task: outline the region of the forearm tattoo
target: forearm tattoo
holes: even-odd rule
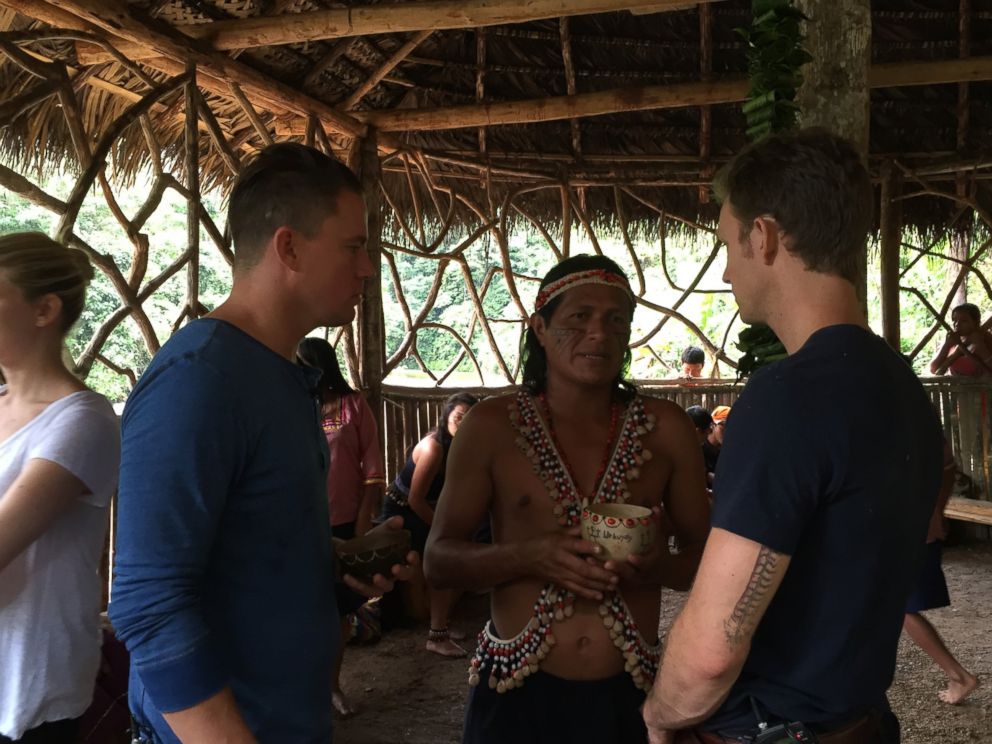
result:
[[[748,582],[731,615],[724,623],[726,640],[732,646],[737,646],[745,642],[751,635],[757,625],[758,619],[771,594],[775,575],[778,568],[781,555],[762,545]]]

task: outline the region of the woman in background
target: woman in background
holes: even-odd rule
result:
[[[940,350],[930,366],[931,373],[940,376],[948,372],[953,376],[980,377],[992,375],[992,336],[987,329],[982,327],[979,307],[970,303],[965,303],[954,308],[951,313],[952,331],[948,333]]]
[[[323,372],[317,387],[322,409],[322,424],[330,453],[330,464],[327,481],[327,493],[332,532],[335,538],[348,539],[367,533],[382,499],[385,482],[383,460],[380,449],[375,419],[363,395],[350,387],[343,376],[333,347],[323,338],[308,337],[299,343],[297,354],[301,362]],[[342,638],[339,655],[334,670],[332,702],[335,709],[343,718],[355,714],[355,709],[341,687],[340,674],[349,625],[342,622]],[[343,616],[355,610],[364,599],[351,601],[351,596],[339,592],[339,613]]]
[[[412,548],[422,555],[434,516],[434,510],[444,484],[446,460],[452,441],[463,418],[470,408],[478,402],[478,398],[469,393],[457,393],[446,399],[437,427],[429,432],[411,451],[403,468],[388,492],[383,511],[383,517],[398,515],[404,518],[404,527],[412,532]],[[426,648],[430,651],[446,657],[458,658],[466,655],[466,651],[453,640],[449,625],[450,612],[460,593],[453,591],[439,591],[427,586],[430,609],[430,626]]]
[[[64,340],[83,311],[86,287],[94,274],[85,253],[67,248],[40,233],[19,233],[0,236],[0,370],[6,383],[0,390],[0,742],[57,743],[74,741],[78,720],[90,705],[101,654],[99,566],[108,524],[108,507],[117,484],[120,455],[119,425],[109,401],[80,382],[63,363]]]

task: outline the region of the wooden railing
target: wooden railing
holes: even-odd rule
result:
[[[921,379],[942,421],[945,436],[950,443],[961,470],[972,478],[977,490],[971,497],[989,501],[990,465],[990,405],[992,401],[992,383],[945,377]],[[385,386],[383,390],[387,477],[391,480],[402,467],[408,450],[437,425],[444,399],[457,390],[450,388],[417,388]],[[638,385],[645,394],[672,400],[684,408],[693,405],[701,405],[708,409],[721,405],[733,405],[744,386],[730,381],[703,381],[687,384],[676,381],[639,381]],[[513,387],[464,389],[482,396],[504,394],[513,391]]]

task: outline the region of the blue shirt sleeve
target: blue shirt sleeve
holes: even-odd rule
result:
[[[823,490],[825,467],[820,460],[816,414],[810,409],[809,396],[803,396],[786,382],[787,373],[771,367],[761,371],[750,381],[728,417],[723,445],[715,474],[712,525],[761,544],[779,553],[794,555],[805,527],[816,509]]]
[[[237,408],[219,372],[194,356],[180,356],[143,378],[129,400],[122,419],[122,453],[113,590],[109,613],[117,633],[130,651],[132,664],[157,708],[165,712],[186,709],[211,697],[227,684],[229,674],[224,660],[214,647],[201,611],[199,590],[230,490],[245,460],[246,438],[238,419]]]

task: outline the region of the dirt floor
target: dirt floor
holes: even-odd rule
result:
[[[927,656],[903,636],[900,645],[895,681],[890,691],[891,702],[902,723],[904,744],[992,742],[992,544],[986,542],[947,548],[944,564],[954,606],[926,613],[959,661],[985,682],[962,706],[949,706],[936,699],[944,685],[943,675]],[[354,719],[336,721],[335,744],[384,744],[403,741],[415,744],[452,744],[459,741],[467,684],[466,660],[446,660],[423,650],[426,629],[389,631],[378,644],[362,647],[348,646],[342,678],[343,684],[361,711]],[[486,597],[472,596],[464,598],[456,611],[455,625],[474,635],[486,617]],[[682,600],[682,595],[665,594],[665,625],[670,622]]]

